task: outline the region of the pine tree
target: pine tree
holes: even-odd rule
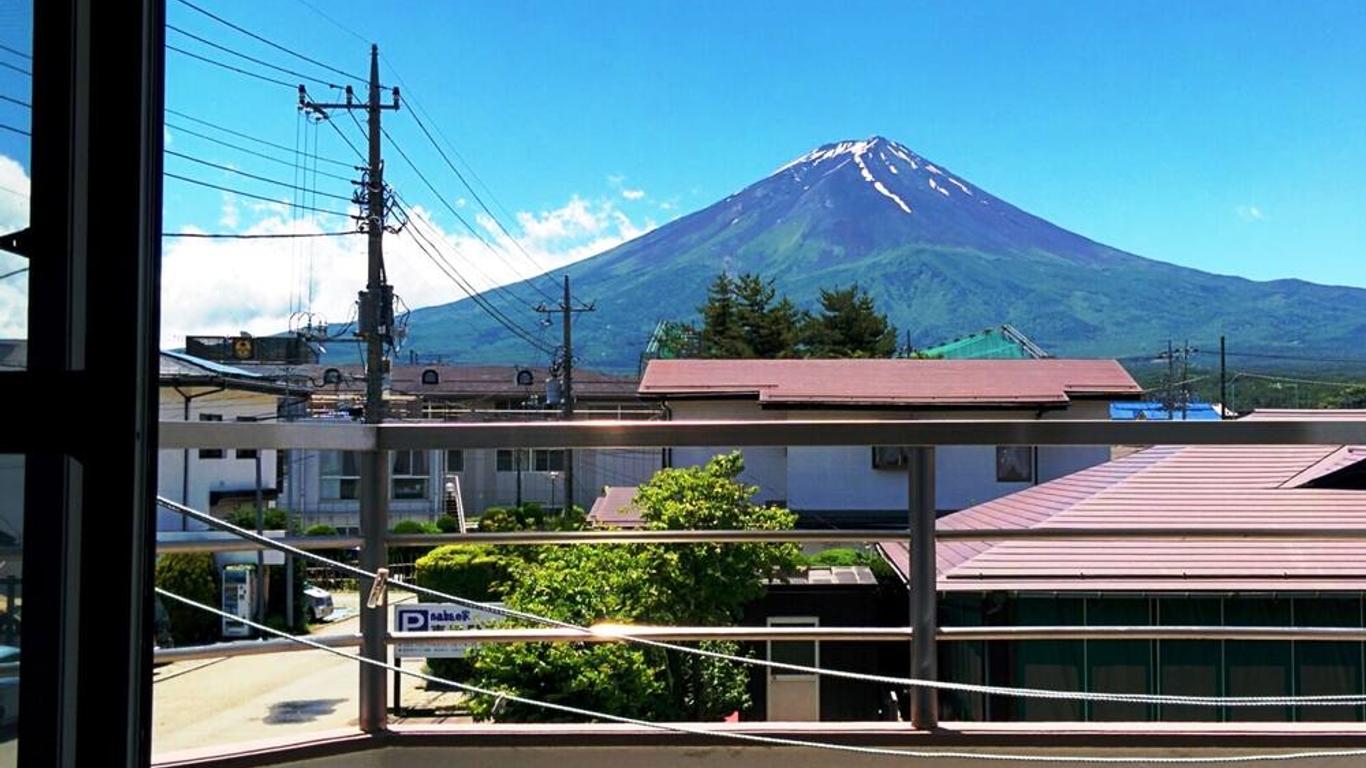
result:
[[[873,298],[854,283],[848,289],[820,290],[820,312],[807,317],[802,329],[802,344],[806,356],[826,358],[889,358],[895,354],[897,345],[897,330],[888,321],[886,315],[877,312]]]

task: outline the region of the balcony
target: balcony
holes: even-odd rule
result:
[[[1366,422],[1326,417],[1314,419],[1228,422],[968,421],[573,422],[338,425],[168,422],[161,429],[161,447],[300,448],[359,451],[374,457],[391,450],[462,448],[588,448],[915,445],[907,475],[908,527],[898,530],[683,531],[638,530],[390,535],[374,498],[362,502],[363,537],[332,540],[294,538],[276,542],[308,551],[361,545],[361,595],[369,590],[387,547],[467,543],[567,546],[605,542],[680,543],[904,541],[908,552],[908,620],[904,626],[759,627],[497,628],[415,635],[390,629],[382,592],[375,608],[362,608],[358,631],[317,637],[331,649],[352,649],[384,667],[343,660],[355,698],[357,728],[297,729],[282,737],[263,731],[240,741],[172,751],[154,749],[156,765],[417,765],[439,760],[502,765],[649,764],[684,758],[740,760],[752,765],[872,765],[916,755],[930,765],[966,765],[965,755],[1003,759],[1136,758],[1136,764],[1177,759],[1221,760],[1279,755],[1295,766],[1344,765],[1360,760],[1366,725],[1359,722],[954,722],[939,718],[940,698],[927,686],[899,686],[910,698],[909,721],[679,723],[610,722],[611,712],[592,723],[479,723],[390,715],[392,645],[420,638],[425,643],[682,643],[710,639],[836,643],[905,647],[909,677],[932,684],[964,682],[945,678],[935,657],[960,644],[1005,641],[1333,643],[1364,643],[1366,628],[1333,626],[1143,625],[1038,624],[1003,627],[940,626],[941,592],[919,586],[935,583],[935,541],[1121,541],[1138,537],[1190,541],[1366,540],[1366,527],[1321,524],[1311,530],[1243,524],[1212,527],[1195,520],[1182,527],[1055,527],[1044,530],[1010,527],[935,530],[932,507],[934,447],[957,445],[1345,445],[1366,443]],[[159,661],[219,658],[270,652],[284,675],[296,660],[325,652],[279,639],[158,651]],[[162,552],[248,550],[264,544],[248,534],[235,539],[163,545]]]

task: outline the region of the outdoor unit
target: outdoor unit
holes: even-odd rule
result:
[[[245,619],[251,619],[256,587],[255,570],[253,566],[234,565],[225,567],[222,572],[222,610],[227,613]],[[247,637],[251,635],[251,628],[244,623],[223,617],[221,630],[224,637]]]

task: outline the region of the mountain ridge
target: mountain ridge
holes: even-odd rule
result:
[[[819,289],[858,282],[872,293],[882,311],[920,347],[1007,321],[1019,328],[1059,356],[1125,356],[1156,348],[1170,338],[1209,343],[1226,333],[1241,349],[1312,354],[1337,349],[1366,335],[1366,289],[1312,283],[1294,278],[1265,281],[1212,273],[1145,258],[1068,231],[1011,204],[897,142],[874,137],[822,144],[721,200],[567,268],[577,296],[597,302],[598,312],[576,319],[576,358],[584,365],[611,370],[634,369],[651,330],[659,320],[693,320],[707,284],[720,271],[761,273],[801,306],[813,306]],[[467,299],[412,312],[408,348],[472,362],[542,364],[542,356],[504,332]]]

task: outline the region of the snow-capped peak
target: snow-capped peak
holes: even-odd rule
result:
[[[815,165],[825,161],[835,159],[846,155],[856,158],[864,154],[876,146],[900,147],[901,146],[880,136],[873,136],[863,140],[849,140],[826,144],[816,148],[780,167],[773,173],[778,173],[798,165],[807,164]]]

